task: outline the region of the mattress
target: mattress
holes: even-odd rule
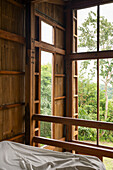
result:
[[[0,170],[105,170],[105,168],[103,164],[97,157],[91,156],[86,156],[75,154],[70,153],[68,152],[64,152],[64,153],[52,151],[41,148],[30,146],[13,142],[5,141],[1,142],[0,143]]]

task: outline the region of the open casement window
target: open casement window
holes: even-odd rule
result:
[[[65,90],[65,70],[64,57],[65,53],[64,38],[65,29],[61,26],[44,17],[37,13],[35,13],[35,46],[35,60],[33,64],[33,89],[31,90],[33,94],[33,114],[41,114],[44,116],[48,115],[57,116],[64,116],[65,114],[65,97],[66,99]],[[33,126],[34,136],[42,137],[47,138],[62,139],[63,141],[64,133],[63,125],[59,124],[42,122],[43,121],[34,121]],[[58,150],[58,148],[57,148],[49,146],[45,147],[48,148]]]
[[[113,13],[109,12],[113,10],[113,3],[109,3],[111,4],[107,4],[94,7],[77,10],[73,10],[73,53],[75,53],[70,56],[75,56],[72,62],[72,117],[86,120],[93,120],[109,122],[113,122],[113,116],[112,112],[113,98],[113,56],[108,54],[111,52],[112,54],[113,44]],[[84,141],[88,143],[93,143],[97,145],[97,146],[102,145],[113,146],[112,141],[113,143],[113,132],[90,128],[78,127],[73,128],[73,139],[75,140]]]

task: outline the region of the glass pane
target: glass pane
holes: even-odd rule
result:
[[[46,115],[50,115],[52,114],[51,110],[51,106],[52,100],[51,102],[52,96],[52,58],[53,54],[52,53],[44,52],[46,51],[41,51],[41,114]],[[51,123],[45,122],[41,122],[41,136],[45,137],[49,137],[50,139],[51,135]]]
[[[80,119],[93,120],[97,120],[97,60],[81,60],[83,61],[78,61],[78,93],[78,108],[79,112],[78,115]]]
[[[100,90],[100,120],[103,121],[109,122],[113,122],[113,59],[100,59],[99,62],[99,74],[100,78],[99,76]]]
[[[53,26],[50,25],[42,21],[41,22],[41,41],[43,41],[50,44],[54,44],[53,37],[53,30],[54,32]]]
[[[99,76],[100,86],[100,101],[99,105],[100,104],[99,108],[100,112],[100,120],[103,121],[109,122],[113,122],[113,59],[100,59],[99,62],[99,74],[100,78]],[[100,130],[100,143],[104,144],[102,145],[107,145],[107,146],[111,145],[111,144],[113,141],[113,131],[104,130]],[[112,146],[113,148],[113,143]]]
[[[93,128],[83,127],[79,127],[78,130],[78,140],[83,141],[94,144],[96,144],[97,134],[97,130]]]
[[[82,52],[93,51],[97,51],[97,7],[91,7],[93,8],[88,8],[82,9],[77,11],[77,18],[78,26],[77,31],[78,39],[78,43],[77,52]]]
[[[107,50],[113,50],[113,3],[111,3],[109,4],[101,5],[100,8],[100,51]]]

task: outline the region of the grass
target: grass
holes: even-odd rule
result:
[[[113,159],[105,157],[103,157],[103,162],[106,168],[106,170],[113,170]]]
[[[113,159],[105,157],[103,157],[103,162],[106,168],[106,170],[113,170]],[[113,147],[113,143],[111,142],[107,143],[109,142],[100,142],[101,145],[110,146],[108,147]]]
[[[113,170],[113,159],[105,157],[103,157],[103,162],[105,166],[106,170]],[[113,143],[111,142],[100,142],[100,145],[106,146],[113,147]],[[89,141],[85,141],[90,143],[94,143],[96,142]]]

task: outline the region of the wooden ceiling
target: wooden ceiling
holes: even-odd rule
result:
[[[69,8],[72,9],[77,9],[87,7],[89,7],[102,4],[106,3],[113,2],[113,0],[29,0],[27,1],[31,1],[35,3],[40,3],[45,2],[58,5],[66,5],[69,10]]]

